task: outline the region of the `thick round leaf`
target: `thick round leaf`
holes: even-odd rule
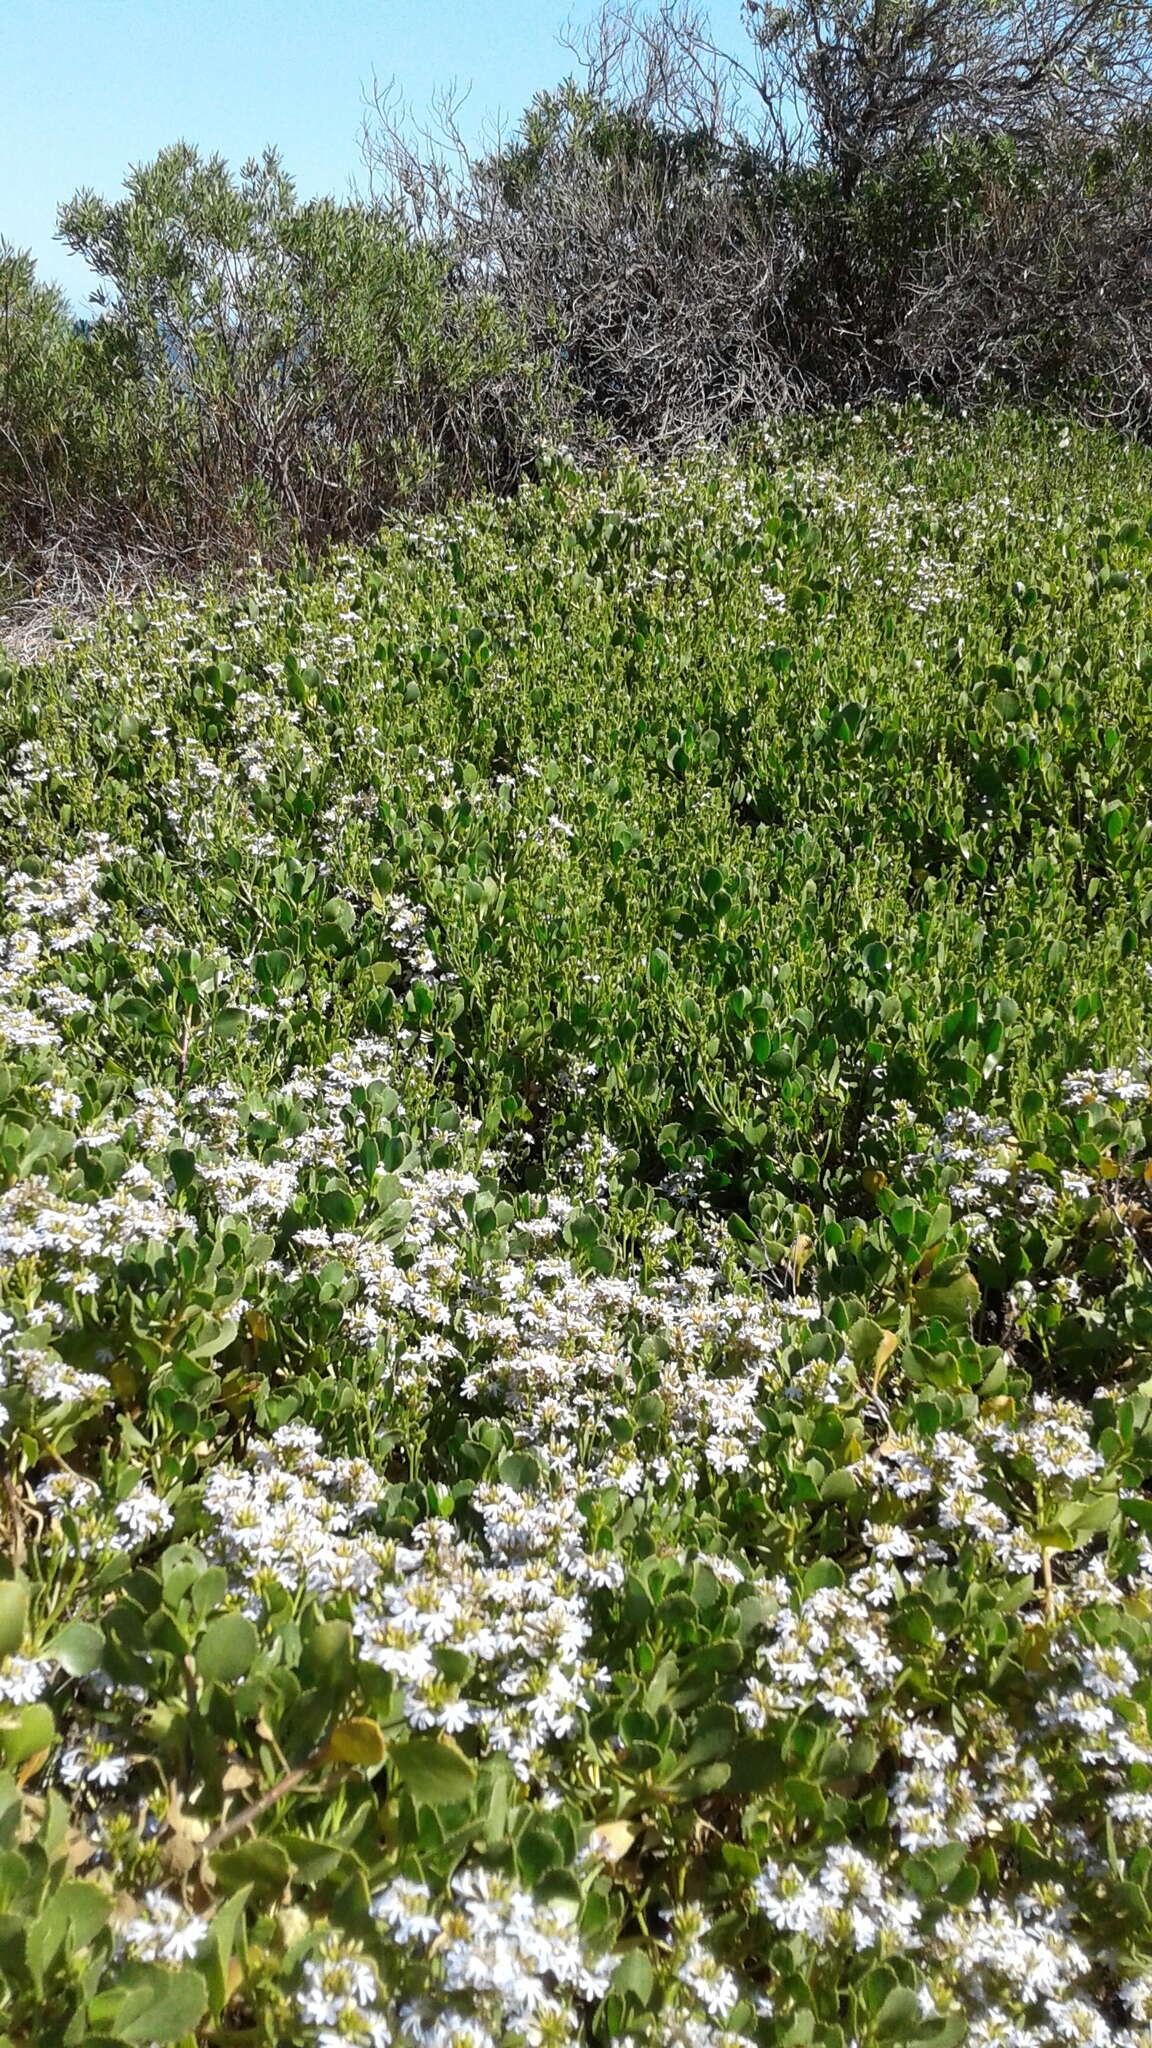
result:
[[[629,1998],[641,2007],[645,2007],[652,1995],[655,1979],[652,1965],[646,1953],[641,1948],[633,1948],[623,1955],[616,1967],[612,1980],[612,1987],[614,1991]]]
[[[203,1678],[219,1683],[229,1683],[247,1674],[258,1653],[259,1641],[255,1627],[246,1617],[234,1612],[218,1616],[207,1625],[196,1651],[196,1666]]]
[[[392,1747],[390,1761],[404,1787],[418,1803],[433,1805],[453,1803],[465,1799],[471,1791],[476,1777],[475,1766],[454,1743],[429,1737],[415,1737]]]
[[[355,1717],[337,1723],[328,1740],[325,1753],[330,1761],[367,1768],[375,1767],[383,1761],[387,1752],[387,1742],[382,1730],[377,1722],[367,1717]]]
[[[62,1948],[72,1956],[89,1945],[108,1921],[113,1901],[110,1891],[90,1880],[66,1880],[47,1900],[29,1931],[26,1951],[30,1967],[42,1975]]]
[[[185,1968],[174,1970],[158,1965],[137,1963],[122,1966],[115,1988],[92,1999],[89,2009],[93,2022],[111,2029],[120,2041],[150,2048],[150,2044],[176,2042],[194,2031],[207,2008],[207,1991],[204,1979],[197,1970]]]
[[[211,1857],[212,1869],[217,1883],[224,1891],[233,1892],[249,1886],[264,1896],[278,1895],[288,1883],[292,1867],[288,1855],[278,1842],[264,1837],[257,1837],[236,1847],[219,1850]]]
[[[55,1739],[55,1721],[50,1708],[38,1700],[0,1721],[0,1752],[9,1768],[13,1768],[49,1749]]]
[[[333,1689],[345,1686],[350,1680],[354,1666],[355,1652],[352,1632],[348,1622],[336,1620],[319,1623],[304,1642],[301,1671],[308,1683],[318,1683]]]
[[[68,1674],[75,1677],[88,1675],[99,1667],[104,1649],[104,1639],[100,1630],[90,1623],[75,1621],[66,1625],[49,1643],[45,1652],[46,1657],[55,1659]]]

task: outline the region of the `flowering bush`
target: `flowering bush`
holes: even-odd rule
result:
[[[557,463],[525,499],[393,532],[372,552],[272,580],[256,566],[242,600],[171,598],[6,679],[0,956],[0,1515],[0,2023],[10,2044],[226,2043],[474,2048],[631,2039],[659,2048],[1152,2044],[1152,1380],[1150,999],[1146,528],[1147,455],[1006,422],[978,433],[908,414],[796,435],[730,464],[616,477],[609,503]]]

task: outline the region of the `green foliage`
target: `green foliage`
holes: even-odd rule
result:
[[[7,251],[0,262],[0,405],[6,428],[0,516],[30,543],[54,527],[108,543],[142,535],[169,557],[208,559],[256,545],[269,551],[373,532],[396,504],[420,505],[465,489],[504,486],[520,472],[538,423],[531,376],[511,327],[484,293],[449,292],[447,258],[379,209],[328,200],[301,203],[274,153],[231,176],[223,162],[180,144],[128,173],[125,198],[110,203],[82,191],[60,213],[60,236],[95,272],[97,317],[73,330],[58,295],[37,284],[29,260]]]
[[[93,316],[76,323],[25,255],[0,242],[0,531],[13,576],[32,584],[63,549],[80,581],[127,557],[194,577],[204,569],[371,539],[389,517],[446,505],[473,491],[512,492],[536,473],[544,447],[651,454],[715,444],[789,411],[914,395],[983,408],[1007,398],[1145,429],[1150,418],[1147,356],[1149,150],[1143,123],[1112,126],[1090,150],[1050,125],[1031,137],[988,125],[931,132],[840,177],[830,162],[650,100],[615,96],[605,82],[537,95],[509,144],[449,171],[411,158],[389,204],[300,199],[275,152],[232,171],[182,143],[129,172],[119,200],[82,191],[59,210],[60,236],[94,273]]]
[[[242,591],[117,612],[0,691],[0,1386],[5,1448],[0,1633],[0,2012],[20,2044],[364,2042],[444,2037],[811,2048],[994,2041],[1137,2040],[1152,1977],[1147,1800],[1152,1761],[1152,1399],[1149,757],[1149,456],[1110,437],[1002,416],[976,427],[916,409],[791,427],[731,458],[589,481],[556,457],[521,495],[398,526],[370,549],[254,574]]]

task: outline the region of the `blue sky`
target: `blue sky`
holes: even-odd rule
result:
[[[83,185],[115,197],[127,168],[179,139],[238,163],[272,143],[303,194],[346,193],[362,170],[357,137],[364,89],[375,75],[396,82],[414,108],[426,109],[433,89],[452,79],[471,86],[466,119],[478,132],[486,115],[516,116],[536,90],[556,83],[572,65],[557,38],[565,20],[587,21],[596,11],[595,0],[507,0],[469,5],[463,0],[4,0],[0,8],[0,74],[4,80],[4,118],[0,126],[0,236],[34,254],[41,274],[62,285],[75,306],[82,309],[93,282],[84,265],[54,241],[56,207]],[[735,29],[738,0],[721,0],[717,15]]]

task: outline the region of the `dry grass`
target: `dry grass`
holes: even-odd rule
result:
[[[0,595],[0,656],[25,665],[52,658],[62,642],[90,629],[107,608],[135,606],[152,599],[162,587],[197,581],[190,564],[182,576],[169,555],[142,548],[96,556],[65,537],[43,553],[34,575],[11,561],[0,570],[0,592],[8,591],[7,601]]]

